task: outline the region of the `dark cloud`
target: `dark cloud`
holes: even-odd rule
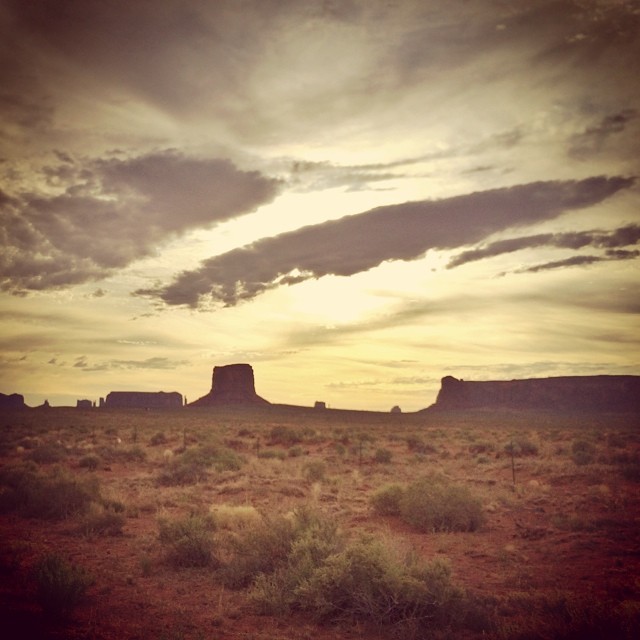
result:
[[[159,298],[167,304],[196,307],[206,298],[231,306],[254,297],[269,289],[327,275],[348,276],[371,269],[388,260],[414,260],[430,249],[451,249],[477,242],[498,231],[551,219],[568,210],[586,207],[599,202],[632,184],[633,179],[596,177],[580,181],[540,182],[470,194],[437,201],[412,202],[382,207],[258,241],[252,244],[206,260],[198,269],[181,273],[167,286],[154,290],[141,290],[136,293]]]
[[[560,260],[544,263],[521,269],[515,271],[515,273],[535,273],[539,272],[577,266],[583,266],[606,261],[635,259],[640,256],[640,251],[636,250],[632,251],[615,250],[611,250],[606,252],[604,256],[587,255],[579,255]]]
[[[68,158],[46,169],[45,176],[51,187],[59,191],[58,195],[45,195],[29,192],[0,196],[0,244],[3,250],[0,259],[0,288],[11,291],[49,289],[76,284],[104,277],[140,258],[151,255],[162,244],[192,229],[206,227],[251,211],[273,199],[279,188],[279,183],[256,172],[241,171],[227,160],[191,158],[173,151],[164,151],[131,158],[112,158],[75,162]]]
[[[630,224],[611,231],[590,231],[540,234],[497,241],[482,247],[465,251],[454,257],[446,267],[452,268],[476,261],[526,249],[547,246],[570,249],[580,249],[588,246],[598,248],[616,248],[634,245],[640,242],[640,225]]]
[[[509,73],[545,74],[542,82],[555,88],[571,78],[579,95],[592,95],[594,84],[624,94],[623,77],[633,79],[639,44],[636,37],[640,20],[634,0],[607,3],[576,0],[535,0],[520,3],[468,2],[450,0],[412,1],[362,0],[343,2],[280,0],[219,0],[212,2],[165,0],[161,3],[102,0],[4,0],[0,17],[3,21],[5,102],[0,99],[0,111],[27,127],[52,121],[52,113],[71,93],[126,97],[148,103],[181,118],[220,118],[219,131],[233,131],[241,138],[268,142],[276,135],[296,140],[316,126],[362,121],[362,115],[394,111],[401,91],[444,79],[483,87]],[[442,100],[451,99],[451,92],[443,91]],[[468,98],[459,92],[462,104]]]

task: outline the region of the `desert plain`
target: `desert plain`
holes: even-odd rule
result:
[[[4,412],[0,419],[0,605],[4,638],[214,640],[337,640],[357,638],[520,638],[634,638],[640,618],[640,433],[637,415],[509,411],[426,411],[407,414],[305,409],[275,405],[267,408],[186,408],[166,410],[43,408]],[[428,520],[435,507],[421,504],[420,488],[442,487],[447,501],[468,500],[474,515],[470,521]],[[48,578],[44,566],[57,566],[57,578]],[[427,592],[431,609],[421,607]]]

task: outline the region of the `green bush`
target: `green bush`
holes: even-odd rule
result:
[[[422,454],[435,453],[437,450],[433,445],[427,444],[418,436],[407,436],[406,441],[408,448],[411,452]]]
[[[86,468],[92,471],[97,469],[100,464],[100,457],[95,454],[87,454],[79,459],[78,464],[81,468]]]
[[[167,443],[167,441],[168,441],[164,432],[158,432],[152,436],[150,440],[150,445],[153,446],[163,445]]]
[[[485,522],[481,502],[463,485],[450,484],[440,478],[432,477],[427,477],[418,480],[409,485],[404,492],[400,503],[401,517],[410,525],[423,532],[446,531],[475,531]]]
[[[77,533],[86,537],[103,536],[116,536],[121,535],[126,519],[122,512],[115,507],[92,503],[87,514],[82,517]]]
[[[383,448],[378,448],[374,455],[374,461],[377,463],[390,463],[392,459],[392,453],[389,449]]]
[[[335,530],[335,526],[310,508],[299,508],[287,517],[283,516],[265,517],[260,523],[240,532],[229,540],[231,559],[221,570],[220,577],[226,586],[236,589],[249,586],[259,575],[271,575],[286,564],[296,541],[305,537],[309,531],[322,531],[325,536],[328,529]]]
[[[159,484],[166,486],[171,486],[195,484],[206,479],[209,469],[220,472],[240,470],[242,463],[242,459],[234,450],[214,445],[205,445],[200,447],[186,450],[181,454],[172,459],[170,463],[163,468],[158,479]]]
[[[29,459],[30,459],[39,464],[50,464],[59,462],[67,456],[67,451],[65,447],[59,444],[53,443],[39,445],[29,453]]]
[[[49,475],[43,475],[27,466],[4,468],[0,474],[0,483],[4,488],[0,496],[0,511],[16,510],[23,516],[43,519],[58,520],[85,513],[92,502],[100,502],[99,485],[95,477],[79,480],[58,467]]]
[[[572,459],[577,466],[582,466],[590,464],[594,461],[595,447],[590,442],[583,440],[577,440],[572,443]]]
[[[214,519],[208,516],[192,515],[185,519],[175,520],[159,520],[159,538],[161,543],[169,548],[167,559],[174,567],[207,567],[219,564],[214,554],[214,545],[213,532],[215,528]]]
[[[275,459],[284,460],[287,454],[283,450],[277,449],[265,449],[258,452],[258,457],[264,459]]]
[[[309,612],[319,621],[369,621],[379,625],[395,625],[403,638],[431,629],[450,626],[460,618],[464,600],[464,593],[451,583],[449,566],[444,560],[436,560],[430,563],[420,562],[414,554],[401,556],[381,540],[363,537],[337,553],[328,556],[322,564],[318,564],[310,577],[295,588],[294,592],[298,607]]]
[[[303,470],[303,474],[306,479],[311,482],[319,482],[323,480],[325,476],[326,472],[326,464],[322,461],[313,461],[304,465]]]
[[[46,617],[57,619],[66,618],[82,600],[88,587],[92,584],[93,580],[83,568],[71,564],[60,556],[56,554],[48,554],[40,559],[35,568],[34,575],[37,586],[37,599]]]
[[[383,516],[394,515],[400,515],[401,511],[401,502],[404,494],[404,490],[402,486],[395,483],[391,483],[383,486],[374,492],[370,499],[371,505],[376,513]]]
[[[300,433],[290,427],[279,425],[272,428],[270,432],[270,444],[280,444],[286,446],[291,446],[300,443],[303,439]]]
[[[504,451],[509,455],[513,455],[514,457],[533,456],[538,455],[538,447],[536,444],[525,438],[517,438],[512,440],[504,446]]]

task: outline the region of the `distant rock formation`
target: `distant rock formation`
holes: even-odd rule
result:
[[[182,395],[177,392],[146,392],[112,391],[107,396],[103,406],[107,408],[141,408],[145,409],[156,408],[178,408],[182,406]]]
[[[85,399],[79,399],[76,404],[76,408],[83,409],[89,409],[93,408],[93,404],[91,400]]]
[[[392,407],[390,412],[393,414],[398,414],[402,412],[401,408],[397,405]]]
[[[193,402],[190,406],[240,405],[269,405],[270,403],[256,394],[253,368],[248,364],[233,364],[224,366],[215,366],[213,370],[211,390],[208,394]]]
[[[320,410],[324,410],[328,407],[326,407],[326,402],[322,401],[316,401],[314,405],[314,408]]]
[[[15,393],[9,394],[0,393],[0,409],[7,410],[28,408],[24,401],[24,396],[20,394]]]
[[[441,386],[436,402],[431,408],[444,410],[455,409],[494,408],[592,411],[601,412],[640,412],[640,376],[596,375],[598,376],[573,376],[501,381],[466,381],[450,376],[442,377]]]

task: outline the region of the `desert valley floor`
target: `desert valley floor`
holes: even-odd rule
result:
[[[265,410],[190,408],[160,411],[52,408],[5,412],[0,419],[0,610],[5,638],[133,639],[336,640],[351,638],[632,638],[640,622],[640,428],[637,415],[611,414],[592,415],[491,411],[394,414],[272,407]],[[451,520],[433,518],[435,511],[461,506]],[[433,489],[447,504],[423,504]],[[427,592],[430,608],[422,607]]]

